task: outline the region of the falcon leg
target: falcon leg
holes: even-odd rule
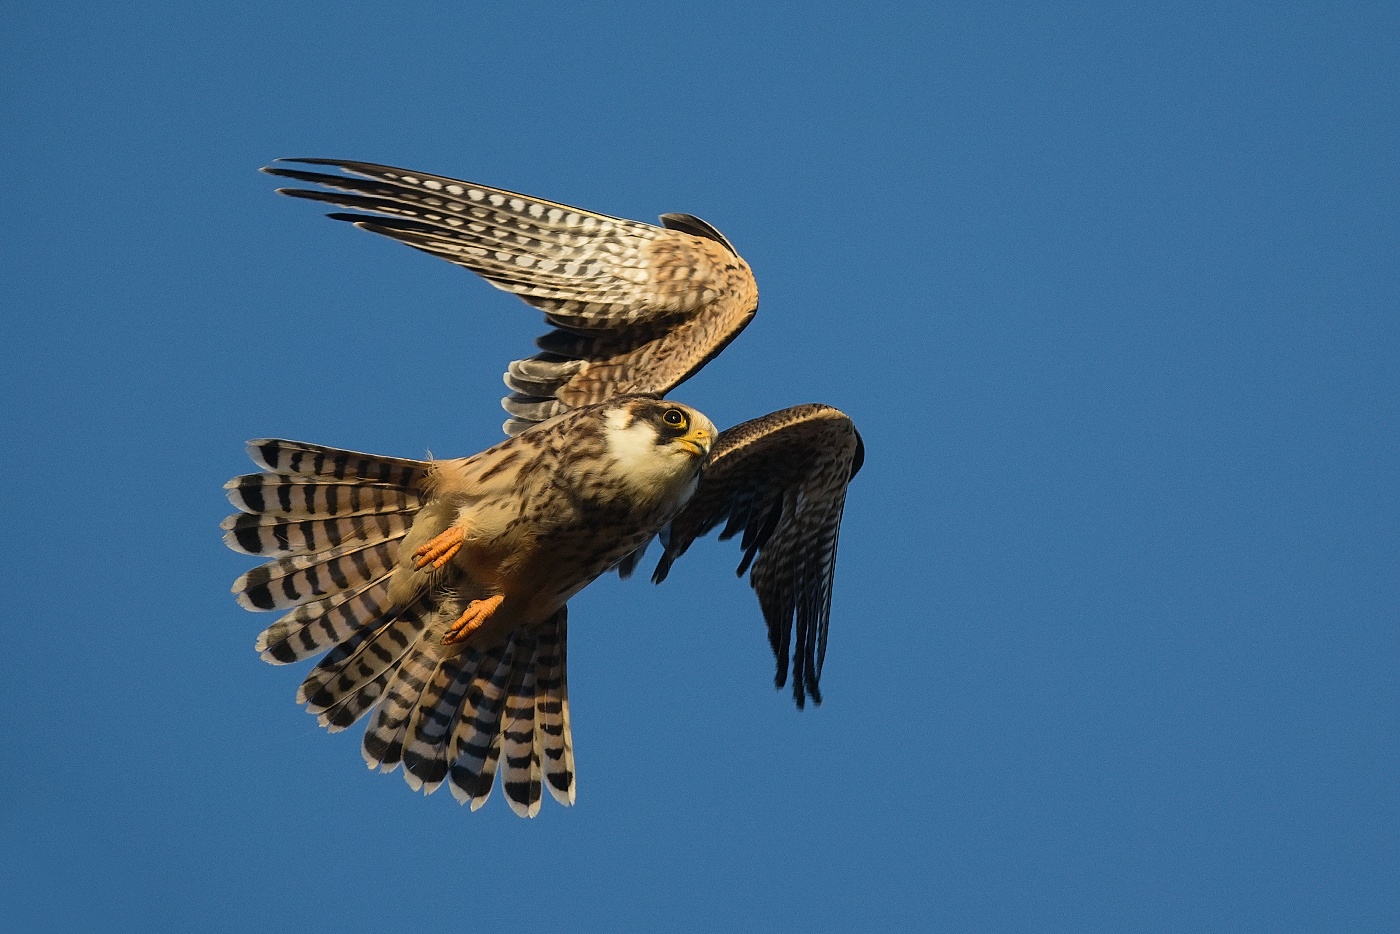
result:
[[[465,640],[488,620],[504,599],[503,595],[495,595],[483,600],[472,601],[461,615],[448,629],[442,639],[442,644],[453,644]]]
[[[415,551],[414,570],[422,570],[430,565],[435,568],[442,568],[461,548],[464,541],[464,534],[461,528],[454,525],[438,535]]]

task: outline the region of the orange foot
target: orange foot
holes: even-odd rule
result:
[[[472,601],[463,613],[448,629],[442,640],[442,644],[454,644],[467,638],[487,621],[503,601],[503,595],[495,595],[483,600]]]
[[[464,534],[461,528],[454,525],[438,535],[415,551],[414,568],[419,571],[430,565],[435,568],[441,568],[461,549],[464,541]]]

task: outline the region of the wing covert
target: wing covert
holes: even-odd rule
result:
[[[664,551],[652,579],[663,581],[673,563],[694,541],[722,524],[721,541],[740,534],[742,557],[736,573],[748,573],[766,621],[776,662],[775,686],[786,685],[790,658],[793,695],[800,709],[808,696],[820,705],[819,681],[825,653],[838,539],[847,486],[863,463],[863,443],[851,420],[837,409],[821,404],[798,405],[730,428],[719,435],[694,496],[663,533]]]
[[[666,394],[720,352],[750,321],[757,308],[757,287],[749,267],[717,229],[688,214],[663,214],[661,227],[605,215],[488,186],[371,163],[323,159],[278,160],[334,168],[345,175],[271,165],[263,172],[321,187],[279,189],[279,193],[358,211],[328,215],[460,265],[543,311],[551,330],[536,341],[541,353],[512,363],[503,378],[512,393],[501,402],[512,417],[504,426],[509,435],[571,409],[628,393]]]

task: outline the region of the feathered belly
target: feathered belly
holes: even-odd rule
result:
[[[699,466],[662,477],[638,474],[613,459],[580,456],[517,472],[511,485],[493,490],[486,480],[507,475],[493,462],[471,467],[482,475],[461,478],[452,485],[462,487],[463,495],[442,501],[445,508],[431,529],[423,529],[423,541],[451,526],[462,529],[462,547],[453,562],[459,574],[435,580],[446,597],[468,602],[501,594],[505,599],[493,615],[493,629],[536,625],[551,617],[573,595],[648,542],[683,506],[694,490]],[[408,547],[419,547],[415,535]]]
[[[503,549],[502,559],[495,569],[483,568],[485,575],[498,577],[501,591],[524,601],[529,608],[524,613],[533,620],[546,619],[589,583],[616,565],[651,539],[680,507],[668,504],[662,507],[639,508],[628,504],[611,508],[595,508],[576,511],[533,529]]]

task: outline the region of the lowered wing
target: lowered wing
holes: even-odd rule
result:
[[[665,549],[652,579],[659,583],[692,542],[724,523],[721,540],[741,534],[742,557],[737,573],[748,573],[766,621],[777,667],[775,685],[785,686],[791,657],[792,690],[799,709],[808,697],[820,704],[819,680],[825,654],[838,536],[847,487],[863,461],[863,443],[851,420],[836,408],[812,404],[791,407],[731,428],[719,434],[694,496],[663,534]]]

